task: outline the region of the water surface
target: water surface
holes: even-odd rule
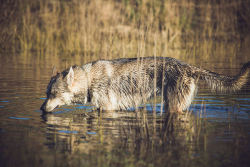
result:
[[[91,104],[85,105],[64,106],[59,108],[52,114],[43,114],[39,109],[45,98],[45,90],[50,78],[53,64],[62,69],[68,66],[62,59],[56,60],[50,57],[46,58],[34,55],[29,60],[19,55],[0,55],[0,62],[0,153],[0,160],[1,166],[116,166],[238,166],[248,166],[250,162],[250,121],[249,117],[250,111],[250,96],[248,87],[237,94],[231,94],[218,95],[212,94],[206,89],[201,89],[190,108],[188,114],[175,117],[166,117],[166,113],[160,114],[160,104],[156,104],[155,113],[152,104],[146,104],[146,109],[139,112],[130,111],[98,112]],[[237,64],[235,69],[216,69],[227,74],[236,74],[239,70],[241,64]],[[76,58],[72,57],[71,64],[81,64],[86,63]]]

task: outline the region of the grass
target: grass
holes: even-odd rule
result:
[[[152,1],[148,0],[138,0],[134,1],[126,0],[108,0],[104,1],[98,0],[93,1],[77,0],[64,1],[54,0],[37,1],[23,0],[12,1],[10,0],[1,5],[2,20],[1,29],[1,53],[7,52],[24,53],[35,52],[42,56],[58,56],[66,59],[71,56],[78,56],[83,57],[87,61],[99,59],[109,59],[123,57],[140,57],[157,55],[173,57],[194,63],[201,60],[206,60],[213,59],[216,55],[220,55],[219,61],[227,61],[231,63],[237,60],[236,52],[241,44],[241,40],[248,26],[250,25],[247,13],[250,9],[245,6],[250,6],[248,1],[222,1],[220,4],[215,1],[189,1],[179,0],[174,2],[169,0],[165,1],[161,0]]]

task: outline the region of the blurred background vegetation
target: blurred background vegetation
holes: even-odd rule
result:
[[[42,56],[58,56],[64,58],[69,58],[73,56],[79,56],[84,58],[84,60],[109,59],[123,57],[166,56],[178,58],[190,62],[196,63],[205,60],[213,60],[231,63],[237,61],[239,52],[245,45],[249,46],[250,18],[250,0],[153,0],[53,0],[0,0],[0,55],[6,55],[6,53],[16,53],[26,56],[34,54]],[[250,59],[246,56],[241,56],[242,59]]]

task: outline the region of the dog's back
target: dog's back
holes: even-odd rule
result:
[[[98,76],[100,76],[95,81],[94,88],[91,89],[91,93],[93,101],[92,102],[99,107],[103,107],[103,109],[126,109],[145,103],[148,99],[156,94],[160,94],[163,90],[164,101],[166,109],[172,111],[182,111],[188,108],[197,91],[197,84],[199,80],[204,80],[211,89],[217,92],[229,92],[238,90],[247,82],[247,78],[249,71],[249,63],[246,64],[241,70],[240,74],[235,77],[231,77],[222,75],[198,68],[183,62],[177,60],[173,58],[153,57],[149,57],[145,58],[120,59],[108,61],[98,61],[92,64],[92,68],[94,69],[101,64],[106,68],[100,71],[109,71]],[[105,96],[105,100],[101,98]],[[94,89],[95,87],[100,89]]]

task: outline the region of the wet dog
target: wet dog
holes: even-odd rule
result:
[[[81,66],[73,66],[66,70],[53,76],[50,81],[47,88],[47,98],[41,108],[44,111],[49,112],[53,111],[56,107],[63,105],[69,105],[77,103],[86,104],[84,103],[90,102],[99,109],[106,110],[126,110],[132,107],[137,107],[156,95],[162,95],[166,111],[173,112],[181,112],[187,109],[190,105],[197,91],[197,83],[202,80],[215,92],[232,92],[241,89],[248,81],[250,62],[246,63],[241,69],[239,74],[233,77],[218,74],[207,70],[201,69],[183,62],[177,60],[173,58],[163,57],[148,57],[146,58],[130,58],[111,60],[100,60]]]

